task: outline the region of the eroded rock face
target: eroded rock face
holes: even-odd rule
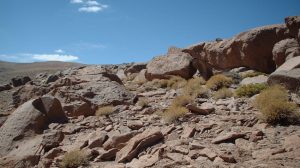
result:
[[[55,98],[51,97],[42,97],[37,99],[31,100],[27,102],[20,106],[17,110],[12,113],[0,129],[0,156],[6,155],[14,146],[15,142],[25,137],[29,137],[34,136],[37,134],[41,134],[48,124],[54,122],[59,123],[63,123],[67,121],[67,119],[63,111],[59,101]]]
[[[164,79],[168,78],[169,75],[176,75],[186,79],[191,78],[196,71],[193,67],[192,62],[193,58],[187,53],[182,52],[180,49],[174,48],[170,48],[167,54],[167,55],[155,57],[147,64],[147,70],[145,75],[148,80],[159,79]]]
[[[286,33],[287,29],[285,25],[271,25],[257,28],[241,33],[231,39],[219,41],[201,43],[188,48],[183,50],[183,52],[187,52],[193,57],[197,59],[198,67],[200,73],[204,71],[204,76],[209,73],[214,69],[224,70],[239,67],[246,67],[257,70],[263,72],[269,73],[274,71],[276,67],[274,62],[272,58],[272,51],[274,44],[286,38],[287,37]]]
[[[290,38],[281,41],[275,44],[272,52],[273,54],[273,59],[275,62],[277,67],[278,67],[284,63],[287,60],[296,56],[300,55],[300,48],[299,44],[297,40],[292,38]]]

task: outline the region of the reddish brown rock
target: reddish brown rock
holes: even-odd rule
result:
[[[229,132],[231,133],[228,133],[224,135],[220,135],[214,139],[213,138],[212,143],[217,144],[225,142],[234,142],[235,139],[241,138],[245,136],[245,134],[233,132]]]
[[[188,53],[197,60],[199,70],[203,75],[207,74],[212,71],[212,68],[222,70],[230,69],[238,67],[246,67],[260,71],[269,73],[275,71],[275,64],[273,60],[272,51],[274,44],[287,37],[286,33],[287,29],[285,25],[271,25],[257,28],[241,33],[231,39],[219,41],[211,42],[207,42],[199,44],[193,46],[183,50],[183,51]]]
[[[152,59],[147,65],[147,70],[145,75],[148,80],[159,79],[165,79],[169,77],[169,75],[173,75],[180,76],[183,78],[187,79],[191,78],[196,71],[193,67],[192,62],[193,58],[187,53],[182,52],[180,49],[174,48],[170,48],[168,54],[164,56],[159,56]]]

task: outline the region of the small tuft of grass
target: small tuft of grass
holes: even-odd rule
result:
[[[143,108],[148,106],[149,102],[148,99],[147,99],[143,97],[141,99],[140,97],[137,103],[138,106],[143,107]]]
[[[173,101],[171,106],[180,107],[184,107],[188,104],[192,102],[193,98],[189,96],[185,95],[180,95],[182,96],[177,96]]]
[[[60,165],[61,165],[62,168],[75,168],[80,166],[84,166],[88,164],[88,158],[86,154],[85,153],[85,152],[79,150],[76,150],[69,152],[65,154],[62,160]]]
[[[171,105],[170,108],[163,112],[162,116],[166,122],[172,122],[176,120],[176,119],[185,115],[189,111],[185,106],[193,101],[192,97],[184,95],[180,95],[182,96],[178,96],[173,100]]]
[[[218,74],[213,76],[206,82],[206,86],[210,89],[213,90],[217,90],[224,87],[229,87],[233,82],[232,78],[226,76],[222,74]]]
[[[223,99],[228,98],[233,96],[233,92],[229,89],[227,88],[224,88],[220,89],[213,94],[213,98],[217,100],[219,99]]]
[[[95,115],[98,116],[106,116],[112,114],[114,111],[115,110],[113,106],[109,105],[110,106],[99,107],[96,112]]]
[[[185,86],[187,82],[185,79],[178,76],[170,76],[169,79],[155,79],[149,82],[146,82],[144,85],[145,87],[150,88],[164,88],[173,89],[177,89],[181,88]]]
[[[181,88],[185,86],[187,82],[185,79],[178,76],[171,76],[170,79],[167,80],[167,87],[171,89],[177,89]]]
[[[204,79],[200,77],[195,77],[197,78],[193,78],[187,81],[187,82],[183,89],[183,94],[189,96],[194,97],[192,98],[201,97],[207,97],[208,93],[208,90],[205,88],[201,86],[201,85],[205,84],[205,80]]]
[[[298,107],[295,103],[289,101],[288,96],[288,92],[284,87],[277,85],[268,88],[262,92],[256,97],[254,105],[259,109],[262,115],[262,120],[268,123],[273,124],[291,124],[298,123],[300,118],[300,113]]]
[[[235,94],[238,97],[250,97],[261,92],[263,90],[267,88],[267,85],[265,84],[249,84],[247,85],[243,85],[236,89]]]
[[[171,106],[170,108],[165,111],[162,115],[162,116],[166,122],[170,123],[174,121],[180,117],[184,116],[187,112],[188,113],[189,110],[186,108],[185,107]]]

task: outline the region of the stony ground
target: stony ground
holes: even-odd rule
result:
[[[113,113],[107,116],[87,116],[81,115],[69,116],[69,122],[64,124],[52,123],[42,134],[31,137],[30,143],[24,142],[23,148],[31,147],[31,151],[39,153],[40,158],[37,167],[60,167],[64,154],[78,149],[87,154],[89,159],[87,167],[131,167],[135,168],[148,167],[188,167],[192,168],[205,167],[298,167],[300,163],[300,126],[274,126],[261,122],[258,117],[260,113],[252,105],[253,98],[229,98],[216,100],[210,97],[206,98],[195,98],[195,108],[203,108],[210,111],[206,115],[192,111],[172,122],[165,122],[161,112],[168,108],[175,97],[181,94],[181,89],[149,87],[124,78],[123,85],[140,99],[144,99],[145,103],[141,106],[137,103],[116,105]],[[49,137],[56,143],[55,147],[47,149],[37,145],[31,146],[27,144],[33,144]],[[98,67],[80,69],[77,75],[83,72],[95,72],[104,70]],[[2,91],[0,95],[4,97],[20,89],[14,88],[12,90]],[[8,104],[12,105],[10,99],[7,99]],[[17,152],[12,151],[9,155],[13,155]],[[90,79],[85,73],[85,79]],[[10,106],[3,106],[3,108],[7,108]]]
[[[159,89],[161,90],[139,93],[141,95],[147,95],[149,102],[148,107],[143,108],[138,106],[122,106],[120,112],[117,112],[107,117],[100,117],[92,116],[85,118],[82,117],[71,120],[71,123],[55,128],[68,134],[63,141],[60,148],[65,152],[80,146],[83,149],[88,149],[90,153],[100,153],[90,163],[90,167],[183,167],[276,167],[298,167],[300,164],[299,138],[300,132],[299,126],[272,126],[260,122],[257,118],[257,111],[253,108],[249,99],[236,99],[232,98],[216,101],[212,99],[199,99],[198,102],[205,102],[213,104],[215,111],[208,115],[199,115],[191,113],[175,122],[176,123],[164,123],[160,115],[155,113],[156,109],[166,107],[167,102],[176,96],[176,91],[172,90],[168,91],[164,89]],[[104,144],[112,139],[116,139],[120,138],[120,142],[116,141],[112,142],[114,146],[125,142],[130,134],[141,133],[146,130],[154,130],[158,127],[162,133],[164,138],[156,144],[140,151],[137,158],[126,164],[107,161],[101,158],[111,152],[112,147],[105,150],[101,147],[89,149],[90,141],[89,136],[96,132],[104,136],[108,136],[108,140]],[[58,166],[61,157],[57,157],[52,164],[53,167]]]

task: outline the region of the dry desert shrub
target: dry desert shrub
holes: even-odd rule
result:
[[[162,115],[163,119],[167,122],[172,122],[179,118],[180,117],[184,116],[189,110],[185,107],[187,104],[191,103],[193,99],[189,96],[183,95],[182,96],[178,96],[173,100],[171,105],[170,108],[165,111]]]
[[[270,87],[262,92],[256,97],[255,101],[255,105],[260,111],[262,115],[261,117],[264,121],[269,123],[272,124],[291,124],[298,123],[300,118],[300,114],[298,106],[294,103],[289,101],[288,96],[288,92],[284,87],[277,85]]]
[[[233,92],[229,89],[227,88],[224,88],[220,89],[213,94],[213,98],[217,100],[219,99],[223,99],[228,98],[233,96]]]
[[[113,106],[106,106],[102,107],[99,107],[96,112],[95,115],[98,116],[106,116],[112,114],[114,111],[115,110]]]
[[[74,151],[69,152],[65,154],[61,162],[61,164],[60,164],[62,168],[75,168],[80,166],[84,166],[88,164],[88,159],[87,154],[83,151],[78,150],[74,150]]]
[[[210,89],[213,90],[217,90],[224,87],[229,87],[233,82],[232,78],[226,76],[222,74],[218,74],[213,76],[206,82],[206,86]]]
[[[170,123],[174,121],[180,117],[184,116],[187,112],[188,114],[188,109],[184,107],[174,106],[172,106],[162,114],[163,117],[166,122]]]
[[[188,81],[184,87],[183,88],[183,95],[185,95],[190,96],[194,98],[199,97],[207,97],[208,95],[208,89],[207,89],[204,87],[200,85],[204,85],[206,82],[203,78],[199,77],[195,77],[197,78],[193,78],[189,80]]]

